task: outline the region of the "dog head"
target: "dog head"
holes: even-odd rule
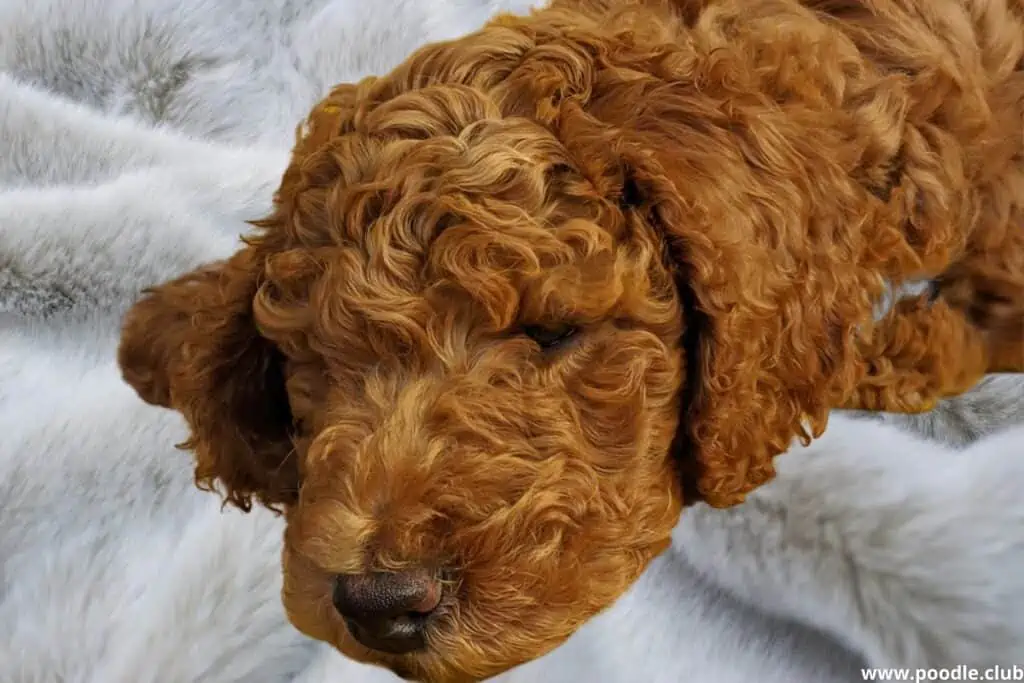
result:
[[[684,499],[730,506],[772,475],[771,457],[823,424],[830,399],[821,382],[853,351],[841,303],[866,301],[862,284],[829,270],[813,273],[792,226],[839,201],[813,189],[792,146],[815,144],[756,96],[737,98],[731,111],[706,92],[734,86],[733,74],[637,45],[666,45],[672,22],[648,23],[613,40],[596,24],[553,11],[543,19],[503,19],[476,35],[421,50],[388,77],[337,87],[302,126],[272,213],[233,257],[151,290],[127,315],[119,356],[125,377],[148,401],[182,411],[191,428],[197,480],[246,510],[255,501],[286,513],[284,604],[295,626],[356,658],[385,665],[405,676],[434,681],[477,680],[545,653],[620,595],[667,544]],[[668,79],[665,69],[699,69],[705,90]],[[792,166],[792,174],[761,173],[748,161],[757,154],[774,155],[774,168]],[[812,316],[805,297],[834,314]]]
[[[235,256],[152,290],[128,315],[120,357],[126,378],[148,400],[176,408],[189,418],[200,483],[222,485],[229,500],[247,509],[253,500],[287,511],[284,602],[295,626],[359,659],[382,662],[408,675],[433,680],[479,679],[552,648],[623,592],[668,541],[682,502],[671,458],[685,368],[681,349],[685,316],[659,241],[619,191],[597,192],[553,137],[533,122],[503,118],[493,104],[468,87],[442,87],[392,99],[366,115],[364,132],[330,135],[325,144],[302,142],[279,193],[277,210]],[[338,99],[357,98],[356,87],[339,89],[313,118],[311,138],[345,123],[332,114]],[[408,595],[391,616],[376,614],[359,592]],[[392,632],[394,619],[415,630],[410,652]]]

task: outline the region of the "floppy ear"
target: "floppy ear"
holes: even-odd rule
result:
[[[840,387],[854,384],[859,325],[870,308],[866,283],[842,271],[842,265],[830,257],[815,265],[816,256],[800,241],[802,216],[789,211],[785,198],[794,196],[794,188],[770,177],[750,178],[756,172],[727,158],[724,146],[675,130],[675,139],[693,143],[684,149],[664,149],[672,135],[657,135],[656,122],[640,129],[655,134],[653,143],[626,130],[604,124],[578,107],[563,107],[561,137],[584,173],[604,196],[618,203],[632,229],[652,232],[664,246],[664,265],[675,277],[684,318],[683,351],[687,377],[680,396],[681,412],[674,452],[687,505],[702,500],[715,507],[740,504],[747,493],[774,477],[773,457],[788,449],[796,437],[805,443],[823,432],[829,409],[838,404]]]
[[[192,434],[183,447],[195,451],[195,476],[198,487],[212,491],[218,481],[227,501],[248,512],[254,499],[274,510],[297,500],[298,470],[292,452],[292,418],[285,389],[281,355],[273,345],[257,333],[252,314],[252,302],[257,290],[260,270],[251,246],[226,261],[201,268],[150,290],[126,313],[118,357],[124,379],[149,403],[175,409],[184,415]]]
[[[294,419],[289,405],[284,376],[284,356],[276,346],[258,332],[252,306],[266,274],[259,247],[254,242],[227,260],[198,269],[177,279],[147,290],[125,317],[118,357],[124,379],[149,403],[171,408],[184,415],[192,434],[183,447],[194,451],[196,484],[204,489],[222,488],[226,501],[248,511],[254,500],[274,510],[297,502],[300,475],[293,451]],[[337,86],[319,103],[297,129],[292,158],[275,195],[276,210],[270,218],[250,223],[257,228],[281,228],[282,217],[295,211],[296,187],[316,177],[317,166],[307,162],[327,141],[348,129],[362,92],[372,86],[376,79],[368,78],[358,84]]]
[[[638,156],[626,162],[623,208],[665,241],[667,267],[673,270],[684,315],[683,351],[687,370],[675,449],[688,505],[700,500],[719,508],[742,503],[746,494],[774,477],[773,458],[787,450],[796,438],[805,443],[824,432],[829,409],[837,403],[830,377],[848,367],[855,349],[858,294],[850,295],[846,311],[841,288],[826,281],[815,284],[807,273],[772,261],[787,256],[767,254],[746,240],[742,233],[727,233],[707,222],[708,216],[680,199],[678,192],[652,158]],[[835,289],[831,294],[817,291],[818,286]]]

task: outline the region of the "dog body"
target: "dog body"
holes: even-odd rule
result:
[[[547,652],[620,595],[667,545],[685,500],[727,508],[774,475],[773,456],[821,434],[835,406],[917,412],[972,386],[988,370],[1024,370],[1024,70],[1024,10],[1011,0],[734,0],[614,2],[557,2],[528,16],[503,16],[467,37],[424,47],[386,76],[336,87],[301,125],[271,213],[235,255],[150,290],[126,317],[119,359],[125,378],[147,402],[180,410],[189,425],[198,481],[246,511],[257,501],[286,515],[284,601],[293,624],[355,657],[386,664],[403,675],[438,680],[477,679]],[[887,291],[913,280],[930,280],[931,290],[874,317]]]
[[[306,639],[288,624],[280,604],[280,542],[284,521],[261,509],[246,516],[195,490],[173,444],[188,436],[181,416],[140,404],[119,378],[111,358],[120,313],[142,286],[233,251],[232,225],[261,210],[287,159],[279,150],[205,144],[70,105],[36,90],[0,77],[0,98],[23,116],[0,118],[0,137],[21,142],[3,162],[12,173],[85,171],[114,156],[126,169],[116,178],[87,175],[72,185],[11,189],[0,194],[1,250],[24,280],[4,288],[0,349],[0,597],[0,674],[6,683],[77,681],[152,683],[287,683],[382,683],[398,680],[384,669],[360,665]],[[891,427],[836,417],[822,438],[787,455],[777,479],[728,512],[697,505],[676,525],[674,549],[661,555],[622,598],[549,655],[497,678],[500,683],[650,682],[839,683],[858,678],[860,666],[929,667],[1008,664],[1024,646],[1024,594],[1015,567],[1024,555],[1024,502],[1016,495],[1022,471],[1020,424],[1024,423],[1024,381],[1004,374],[922,416],[866,415]],[[54,138],[64,141],[56,158],[48,152]]]

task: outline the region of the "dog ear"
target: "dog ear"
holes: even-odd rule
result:
[[[248,512],[254,500],[276,511],[297,501],[300,475],[293,451],[294,417],[290,409],[284,375],[284,357],[277,346],[258,332],[253,306],[262,283],[268,279],[257,238],[227,261],[206,266],[145,292],[125,317],[118,357],[123,377],[146,402],[179,411],[185,418],[192,434],[182,447],[194,451],[196,485],[206,490],[222,488],[226,501]],[[307,162],[329,140],[352,127],[355,106],[376,80],[368,77],[358,84],[336,86],[297,128],[292,157],[275,195],[275,213],[268,219],[251,223],[259,229],[280,229],[281,217],[295,211],[296,187],[316,178],[318,167]]]
[[[292,420],[285,388],[281,353],[257,332],[251,305],[258,288],[259,269],[253,249],[249,246],[227,261],[207,266],[150,290],[129,310],[124,321],[118,359],[124,378],[146,402],[178,410],[186,418],[192,437],[181,446],[195,451],[195,476],[198,487],[211,491],[219,481],[227,501],[248,512],[254,499],[273,509],[296,502],[298,487],[298,469],[292,453]]]
[[[844,364],[855,335],[851,325],[842,326],[838,321],[859,319],[801,290],[801,280],[782,273],[769,256],[743,241],[742,234],[710,222],[704,208],[685,202],[653,156],[625,154],[618,202],[634,223],[658,233],[665,244],[665,264],[674,273],[684,314],[683,350],[687,373],[681,397],[681,416],[674,449],[687,505],[702,500],[717,508],[742,503],[746,494],[774,477],[773,458],[788,449],[796,438],[805,443],[824,432],[828,411],[836,399],[828,393],[826,377]],[[729,220],[744,220],[736,213]]]
[[[742,502],[746,494],[774,477],[773,457],[786,451],[797,438],[805,444],[825,431],[829,409],[842,404],[842,392],[859,382],[859,346],[866,331],[858,327],[871,318],[870,283],[833,254],[818,254],[806,235],[808,220],[821,230],[867,213],[870,207],[840,201],[807,182],[802,157],[786,145],[814,146],[776,116],[774,135],[753,140],[754,130],[741,129],[709,99],[669,84],[644,95],[642,80],[608,84],[591,99],[588,110],[569,100],[561,106],[558,134],[580,172],[605,200],[617,202],[631,230],[650,232],[663,244],[665,267],[674,275],[685,318],[682,345],[687,375],[681,394],[681,413],[674,450],[685,500],[724,508]],[[768,171],[742,156],[754,143],[779,147],[765,152],[779,166]],[[752,105],[751,120],[762,110]]]

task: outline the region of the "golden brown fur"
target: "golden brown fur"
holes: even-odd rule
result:
[[[824,429],[828,409],[844,405],[912,412],[969,387],[985,370],[1024,370],[1024,4],[1019,0],[560,0],[529,17],[500,17],[475,35],[421,49],[389,75],[335,88],[303,125],[272,214],[233,258],[153,289],[127,316],[120,358],[125,376],[146,400],[182,411],[191,426],[199,481],[247,510],[253,499],[286,512],[284,605],[296,626],[354,656],[432,681],[475,680],[544,653],[616,598],[666,545],[684,500],[731,506],[773,475],[772,456]],[[406,655],[373,653],[355,642],[329,602],[334,575],[425,566],[442,573],[450,585],[430,626],[427,651]],[[934,294],[900,304],[875,324],[872,313],[886,285],[935,278]],[[545,350],[536,342],[538,325],[555,335],[566,324],[580,331]]]

